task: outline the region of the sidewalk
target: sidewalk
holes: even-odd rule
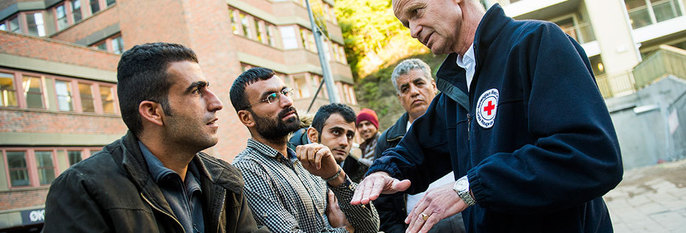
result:
[[[686,160],[685,160],[625,171],[623,181],[613,190],[603,197],[607,203],[616,233],[682,233],[686,232]]]

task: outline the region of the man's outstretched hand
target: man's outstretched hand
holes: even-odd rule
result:
[[[371,174],[365,178],[359,183],[350,203],[353,205],[367,204],[371,201],[376,200],[380,194],[390,194],[406,190],[410,187],[411,183],[409,180],[405,180],[401,181],[397,179],[390,177],[389,173],[383,172],[376,172]]]

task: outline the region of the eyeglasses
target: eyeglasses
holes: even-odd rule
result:
[[[263,102],[269,104],[280,101],[280,99],[281,95],[286,96],[284,97],[290,98],[292,97],[293,89],[289,88],[284,88],[279,92],[275,92],[268,95],[263,99],[260,100],[260,102]],[[252,104],[249,104],[248,107],[252,107]]]

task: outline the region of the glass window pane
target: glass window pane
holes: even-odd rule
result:
[[[36,13],[30,13],[26,15],[26,17],[28,32],[30,35],[39,36],[45,36],[45,29],[44,24],[43,17],[42,13],[38,12]]]
[[[107,51],[107,45],[105,41],[102,42],[94,46],[97,49],[103,51]]]
[[[120,54],[124,52],[124,48],[123,41],[121,36],[118,36],[112,39],[112,44],[113,50],[112,52],[116,54]]]
[[[68,157],[70,166],[75,164],[81,161],[82,160],[81,151],[68,151]]]
[[[22,151],[8,151],[6,153],[11,186],[15,187],[18,186],[29,186],[31,182],[29,181],[27,164],[25,155],[26,153]]]
[[[106,3],[106,4],[108,7],[116,3],[116,0],[107,0]]]
[[[262,42],[262,33],[260,29],[259,22],[257,19],[254,19],[253,23],[254,23],[256,34],[256,38],[254,38],[258,41]]]
[[[94,99],[91,87],[93,86],[89,84],[79,83],[78,86],[79,90],[79,94],[81,98],[81,104],[83,113],[84,112],[95,112],[94,105]]]
[[[114,98],[113,94],[112,87],[104,86],[100,86],[100,93],[103,111],[105,113],[114,114]]]
[[[271,46],[275,46],[275,42],[274,31],[273,33],[274,27],[272,25],[268,25],[266,29],[267,37],[268,44]]]
[[[29,108],[44,108],[43,102],[43,98],[41,86],[41,79],[38,77],[34,77],[26,75],[23,77],[22,84],[24,95],[26,99],[28,109]]]
[[[281,33],[282,40],[284,49],[293,49],[298,47],[298,43],[294,28],[292,26],[288,26],[286,27],[281,27],[279,28]]]
[[[7,73],[0,73],[0,107],[12,107],[10,106],[17,107],[17,102],[16,91],[14,81],[14,75]]]
[[[80,0],[74,0],[71,2],[72,6],[72,11],[74,22],[79,22],[82,18],[81,7]]]
[[[649,11],[648,7],[646,7],[645,0],[625,0],[625,2],[632,26],[634,29],[642,27],[648,25],[652,24],[652,22]]]
[[[232,29],[233,34],[239,34],[240,32],[238,28],[237,19],[236,21],[235,15],[236,10],[233,9],[229,9],[229,16],[231,21]]]
[[[91,12],[92,14],[96,13],[101,10],[100,9],[99,0],[90,0],[90,4]]]
[[[40,185],[44,185],[49,184],[54,180],[55,176],[53,161],[52,156],[52,151],[35,151],[36,162],[37,168]]]
[[[58,105],[58,109],[61,111],[71,111],[73,110],[72,101],[72,94],[71,83],[66,81],[56,80],[55,83],[56,92]]]
[[[21,29],[19,25],[19,21],[18,17],[14,17],[14,18],[9,20],[9,31],[12,32],[17,33],[21,33]]]
[[[0,23],[0,30],[4,31],[8,31],[6,24],[2,23]]]
[[[249,23],[248,19],[246,15],[242,13],[240,13],[239,16],[242,26],[243,31],[243,35],[246,37],[249,37]]]
[[[60,5],[55,8],[55,10],[57,21],[57,30],[61,30],[67,27],[68,25],[68,23],[66,15],[66,10],[64,5]]]
[[[670,19],[680,16],[681,16],[681,13],[679,8],[675,0],[652,0],[652,4],[654,12],[657,22],[661,22]]]

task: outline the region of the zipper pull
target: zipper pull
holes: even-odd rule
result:
[[[470,136],[471,124],[471,117],[469,113],[467,113],[467,118],[468,124],[467,128],[468,132],[468,141],[470,140]]]

